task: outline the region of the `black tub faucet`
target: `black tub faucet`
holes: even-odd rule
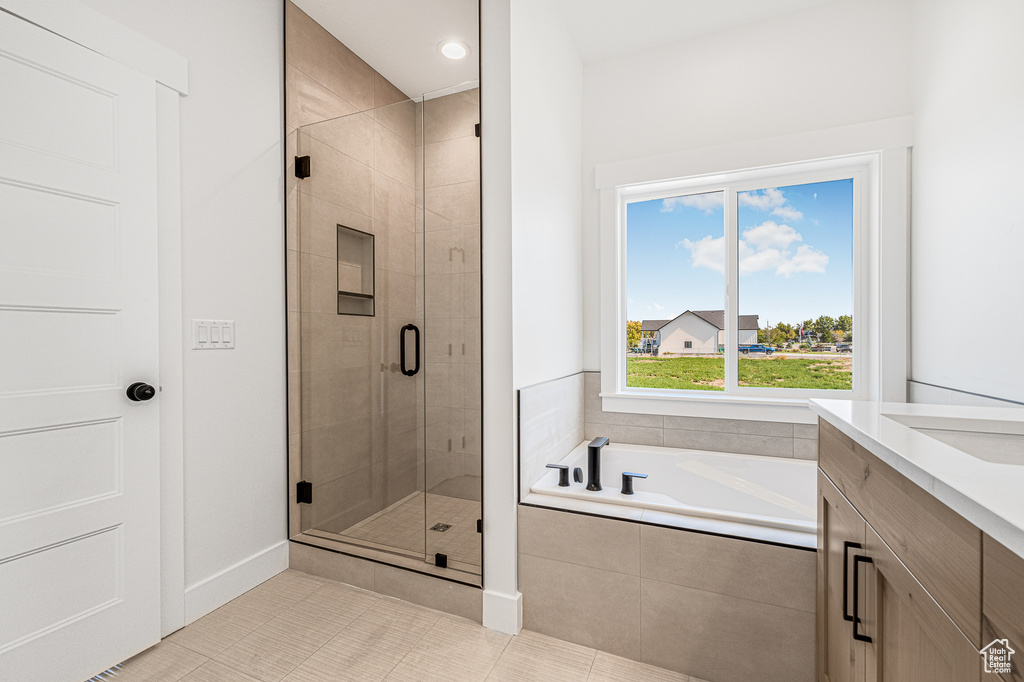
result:
[[[547,464],[546,468],[556,469],[559,473],[559,481],[558,486],[563,487],[569,487],[569,469],[568,465],[556,464]]]
[[[621,494],[626,495],[634,495],[633,480],[637,478],[644,479],[648,478],[646,474],[627,472],[622,472],[622,479]]]
[[[596,437],[588,446],[588,481],[586,489],[590,491],[601,491],[602,489],[600,478],[601,468],[601,452],[602,448],[610,443],[608,437]]]

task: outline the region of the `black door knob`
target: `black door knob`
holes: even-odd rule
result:
[[[155,396],[156,392],[155,387],[143,382],[135,382],[128,387],[126,391],[127,397],[133,401],[145,401],[149,400]]]

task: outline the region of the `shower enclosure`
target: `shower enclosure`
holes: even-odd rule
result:
[[[315,544],[477,584],[481,573],[481,350],[478,90],[472,87],[397,103],[301,127],[297,134],[298,291],[300,316],[301,480],[296,491],[302,537]]]

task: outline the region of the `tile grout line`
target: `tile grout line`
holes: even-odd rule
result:
[[[374,602],[369,605],[336,633],[308,656],[301,661],[294,667],[290,670],[280,679],[283,680],[289,676],[322,649],[326,646],[354,623],[371,608],[381,600],[378,597]],[[314,617],[316,620],[320,620],[327,623],[322,619]],[[238,670],[246,675],[245,671]]]
[[[415,649],[423,640],[437,625],[440,622],[441,618],[440,616],[437,621],[428,628],[423,634],[391,669],[387,673],[382,680],[386,680],[398,667]]]

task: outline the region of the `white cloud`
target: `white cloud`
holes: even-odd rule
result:
[[[689,250],[691,254],[691,259],[694,267],[704,267],[724,274],[725,252],[725,236],[716,238],[708,235],[696,242],[686,239],[679,243],[677,247],[681,245]]]
[[[786,249],[795,241],[802,241],[802,236],[793,228],[785,224],[779,225],[772,221],[766,221],[759,225],[748,229],[743,232],[743,240],[758,250],[771,248]]]
[[[772,210],[772,214],[780,217],[784,220],[799,220],[803,218],[803,213],[789,205],[785,205],[776,208]]]
[[[662,306],[656,303],[647,306],[648,309],[652,309],[652,308],[658,311],[664,310],[664,306]]]
[[[824,274],[830,258],[825,253],[808,245],[801,245],[793,257],[777,268],[776,274],[781,274],[786,277],[798,272],[817,273]]]
[[[739,266],[741,274],[751,274],[763,271],[773,271],[778,275],[788,278],[797,273],[825,273],[829,260],[828,255],[810,245],[800,244],[794,253],[789,248],[796,243],[803,241],[802,235],[790,226],[777,224],[772,221],[765,222],[745,231],[738,245]],[[685,239],[678,243],[677,247],[684,247],[690,251],[693,267],[700,267],[723,273],[726,255],[725,238],[708,236],[696,241]]]
[[[764,190],[741,192],[738,195],[739,204],[763,211],[771,211],[771,214],[779,216],[784,220],[798,220],[804,217],[802,213],[789,204],[783,192],[777,188],[769,188]]]
[[[724,204],[723,192],[713,192],[708,193],[665,198],[662,203],[661,212],[671,212],[678,206],[691,207],[702,210],[706,213],[712,213],[716,208],[721,208]]]
[[[738,196],[740,205],[744,205],[761,210],[767,210],[783,206],[786,202],[783,192],[776,188],[770,188],[760,191],[753,191],[741,192]]]

